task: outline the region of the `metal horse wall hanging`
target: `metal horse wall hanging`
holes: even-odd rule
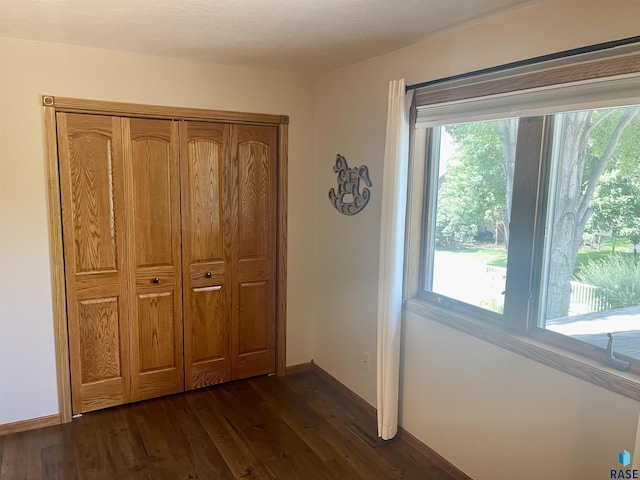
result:
[[[370,198],[370,188],[362,187],[361,181],[368,187],[372,187],[372,183],[369,177],[368,167],[364,166],[359,167],[349,168],[346,159],[338,153],[333,170],[337,174],[338,190],[331,188],[328,194],[330,201],[337,211],[345,215],[354,215],[360,212],[367,204]],[[351,201],[346,201],[345,196],[351,194]]]

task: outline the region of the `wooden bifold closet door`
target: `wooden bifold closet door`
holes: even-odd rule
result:
[[[124,118],[123,122],[125,161],[126,232],[129,273],[128,284],[130,308],[129,319],[131,350],[131,399],[135,401],[183,391],[183,345],[180,237],[180,195],[178,158],[179,146],[177,121],[133,119]]]
[[[63,233],[72,396],[72,410],[77,413],[130,402],[130,371],[128,311],[129,307],[124,219],[125,203],[121,119],[101,116],[57,113],[59,167],[62,207]]]
[[[180,133],[181,142],[182,220],[182,251],[184,268],[183,275],[185,369],[185,389],[192,389],[226,381],[231,378],[230,366],[231,300],[231,242],[231,167],[229,157],[230,125],[199,122],[182,122]]]
[[[197,122],[185,122],[181,124],[182,236],[184,298],[185,354],[185,388],[189,389],[275,371],[275,364],[276,180],[277,131],[275,127],[234,125]]]
[[[232,223],[234,241],[232,245],[233,270],[232,339],[232,378],[244,378],[275,370],[275,336],[276,220],[275,196],[276,190],[276,128],[238,125],[232,127],[232,164],[235,168],[233,175],[233,198]]]
[[[114,117],[95,115],[57,113],[57,123],[72,390],[72,412],[79,413],[275,371],[277,127]]]

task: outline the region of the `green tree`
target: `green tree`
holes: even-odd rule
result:
[[[633,191],[627,198],[627,203],[625,207],[625,220],[620,229],[619,235],[629,240],[634,246],[640,243],[640,170],[638,166],[640,162],[640,114],[637,114],[627,127],[618,145],[612,162],[610,162],[611,170],[623,184],[622,190]],[[596,141],[602,143],[603,139],[595,135]]]
[[[557,142],[558,161],[554,217],[552,223],[552,241],[546,312],[547,319],[565,316],[568,311],[571,293],[570,283],[585,226],[597,208],[608,218],[626,218],[619,226],[620,235],[640,239],[640,219],[631,206],[631,199],[624,205],[600,197],[601,205],[592,204],[600,180],[606,172],[620,171],[619,177],[634,180],[640,176],[637,166],[640,158],[640,106],[572,112],[556,117],[556,122],[562,121],[562,134],[553,141]],[[472,236],[477,226],[490,224],[499,216],[507,226],[510,218],[517,131],[517,119],[446,126],[446,130],[456,143],[456,154],[442,181],[438,202],[438,228],[441,240],[452,241]],[[508,228],[505,228],[505,242],[508,246]],[[602,192],[606,190],[606,178]]]
[[[555,212],[552,224],[552,243],[547,295],[546,318],[555,318],[566,316],[568,312],[571,294],[571,282],[577,256],[585,226],[593,214],[591,205],[599,180],[606,170],[615,167],[615,159],[623,163],[628,161],[615,156],[626,150],[635,150],[635,147],[625,144],[638,142],[638,132],[628,131],[626,139],[621,140],[626,128],[636,116],[640,107],[583,111],[563,114],[562,136],[559,140],[558,153],[557,185],[555,203]]]
[[[619,168],[604,173],[598,183],[591,205],[593,212],[592,222],[601,230],[611,230],[613,239],[613,251],[615,251],[616,239],[620,236],[625,237],[635,244],[640,242],[640,179],[634,176],[623,174]]]
[[[439,242],[449,244],[459,241],[473,241],[480,226],[495,225],[504,219],[504,214],[510,206],[506,200],[506,191],[509,184],[506,180],[504,167],[502,138],[498,121],[451,125],[446,127],[446,131],[451,137],[456,147],[455,155],[447,167],[439,185],[438,213],[436,237]]]

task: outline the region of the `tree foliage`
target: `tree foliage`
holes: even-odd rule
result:
[[[640,244],[640,169],[638,165],[640,158],[640,115],[636,115],[625,130],[619,141],[613,157],[599,181],[591,205],[593,211],[592,228],[598,230],[611,230],[614,237],[622,237],[627,239],[633,244]],[[595,130],[593,137],[594,149],[603,150],[602,145],[605,141],[606,129]]]
[[[546,310],[546,318],[555,318],[567,315],[571,292],[570,283],[585,228],[589,222],[599,228],[610,228],[635,243],[640,243],[640,124],[639,107],[629,107],[572,112],[556,117],[556,122],[562,122],[562,134],[555,138],[557,154],[556,189],[552,200],[555,204],[552,226],[551,256]],[[472,240],[480,226],[497,225],[502,220],[507,226],[510,218],[515,152],[517,120],[502,120],[446,126],[446,131],[452,138],[456,148],[454,156],[440,179],[436,240],[441,243]],[[508,228],[504,240],[508,245]]]
[[[592,201],[603,173],[616,168],[618,163],[624,164],[633,161],[627,158],[628,152],[636,150],[630,143],[638,142],[637,132],[626,128],[638,114],[639,108],[601,109],[567,113],[557,118],[562,124],[562,133],[558,140],[558,166],[556,174],[557,186],[555,194],[555,212],[552,221],[552,235],[546,309],[546,318],[555,318],[567,316],[571,294],[571,281],[579,248],[581,244],[584,230],[593,213]]]
[[[440,244],[451,244],[457,242],[470,242],[474,240],[480,227],[493,226],[502,219],[502,213],[506,208],[506,182],[503,164],[502,141],[497,121],[466,124],[450,125],[446,127],[446,131],[451,137],[456,147],[455,152],[440,179],[436,235],[436,241]]]
[[[630,240],[632,244],[640,243],[640,182],[636,178],[622,174],[619,168],[604,173],[599,182],[591,205],[593,212],[592,222],[598,230],[610,230],[614,238],[621,236]]]

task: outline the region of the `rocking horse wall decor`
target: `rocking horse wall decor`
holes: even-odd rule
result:
[[[331,203],[337,211],[345,215],[354,215],[360,212],[367,204],[370,198],[370,191],[368,187],[372,186],[367,166],[349,168],[346,159],[338,153],[333,170],[337,175],[338,189],[330,188],[328,195]],[[365,183],[366,187],[362,187],[361,183]]]

